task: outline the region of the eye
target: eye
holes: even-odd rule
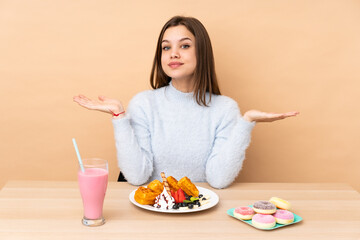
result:
[[[190,47],[191,46],[186,44],[181,46],[183,47],[181,48],[185,48],[185,49]]]
[[[164,46],[162,49],[165,51],[169,50],[171,48],[167,46]]]

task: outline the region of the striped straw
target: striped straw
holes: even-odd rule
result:
[[[73,145],[74,145],[77,156],[82,173],[83,172],[85,172],[85,169],[84,169],[82,161],[80,155],[77,145],[76,140],[75,142],[75,138],[73,138],[72,141],[73,141]]]

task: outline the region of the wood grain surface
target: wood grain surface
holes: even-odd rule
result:
[[[76,239],[153,239],[157,238],[180,239],[321,239],[360,239],[360,194],[345,183],[236,183],[226,189],[214,189],[204,182],[196,185],[210,189],[218,194],[220,198],[219,204],[213,208],[201,212],[181,214],[169,214],[153,212],[138,208],[129,201],[129,193],[138,187],[125,183],[109,182],[104,205],[104,216],[106,220],[106,225],[92,228],[81,225],[81,219],[83,214],[81,197],[78,188],[77,182],[23,181],[11,181],[6,184],[0,192],[0,239],[35,239],[39,240]],[[303,218],[303,222],[270,231],[258,230],[227,215],[226,210],[243,205],[248,205],[258,200],[269,200],[273,195],[286,199],[292,203],[292,211]]]

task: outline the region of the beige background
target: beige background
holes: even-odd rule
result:
[[[360,116],[358,103],[360,46],[360,1],[287,1],[264,0],[260,1],[186,1],[70,1],[50,1],[0,0],[0,107],[1,111],[0,124],[1,143],[0,148],[0,187],[8,180],[76,180],[77,162],[71,139],[76,138],[83,157],[100,157],[110,161],[110,180],[116,181],[119,170],[117,166],[112,128],[110,116],[82,109],[71,101],[74,94],[82,93],[94,98],[99,94],[121,99],[126,106],[132,96],[138,92],[150,88],[149,76],[157,38],[163,24],[173,15],[180,14],[197,17],[206,27],[211,37],[215,55],[216,66],[222,92],[238,101],[242,112],[253,108],[267,111],[280,112],[298,109],[301,113],[298,117],[269,124],[259,124],[254,128],[252,141],[243,168],[237,181],[250,182],[346,182],[360,191],[360,164],[359,160]]]

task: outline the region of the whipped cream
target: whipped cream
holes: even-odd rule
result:
[[[165,188],[164,188],[163,192],[156,197],[154,207],[161,209],[167,210],[172,208],[175,203],[175,199],[171,196],[168,193]]]

